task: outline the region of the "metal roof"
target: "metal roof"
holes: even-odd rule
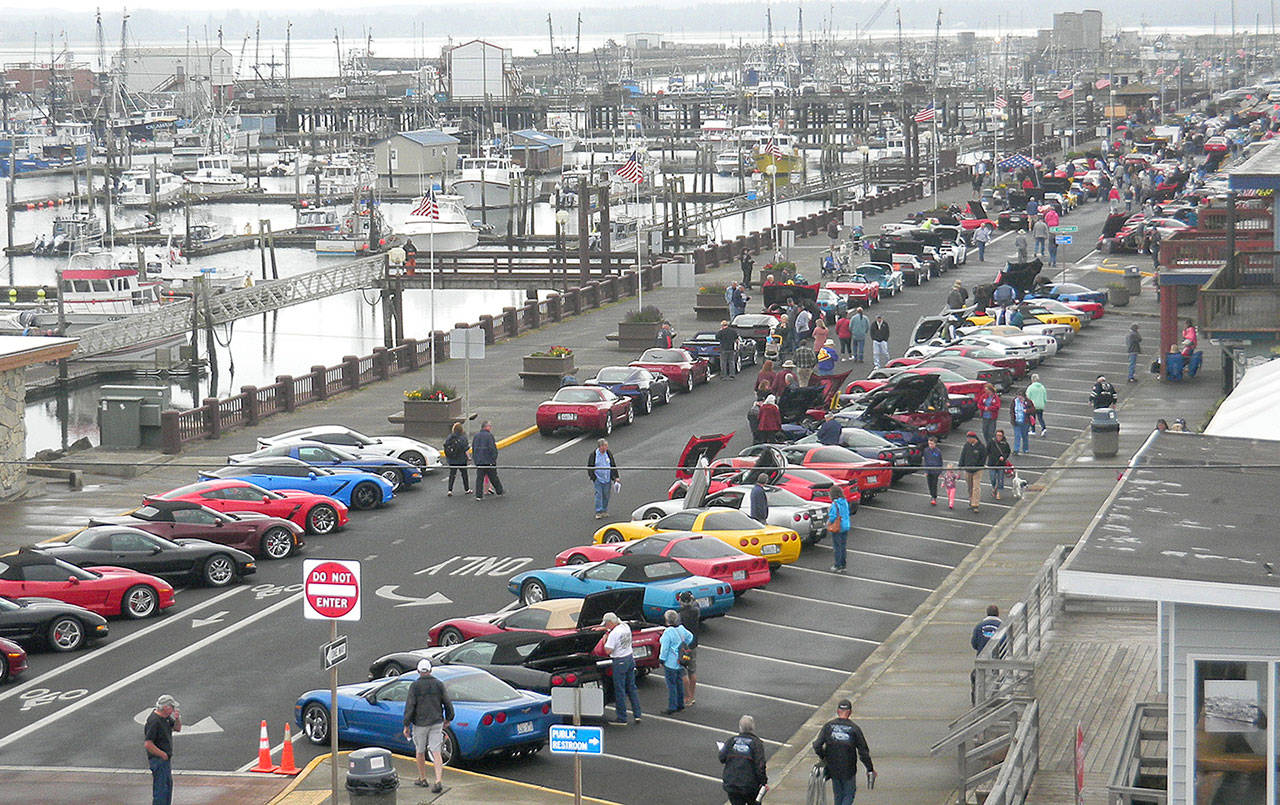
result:
[[[533,129],[526,129],[513,132],[511,137],[518,138],[532,141],[536,144],[549,147],[560,146],[564,146],[564,140],[543,132]]]
[[[1273,190],[1280,189],[1280,137],[1273,140],[1265,147],[1236,167],[1227,170],[1230,190],[1268,189]]]
[[[403,137],[417,144],[425,146],[432,146],[458,144],[459,140],[439,130],[424,129],[404,132],[399,132],[396,136]]]
[[[1062,568],[1059,585],[1065,592],[1104,597],[1280,611],[1280,575],[1272,530],[1275,490],[1280,481],[1274,441],[1159,431],[1153,432]]]

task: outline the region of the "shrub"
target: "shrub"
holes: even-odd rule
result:
[[[572,356],[574,354],[572,349],[564,346],[553,346],[549,349],[544,351],[537,351],[530,353],[530,357],[549,358],[559,358]]]
[[[457,399],[458,393],[455,387],[438,382],[433,385],[404,391],[404,398],[411,400],[423,400],[444,401]]]
[[[717,294],[723,296],[723,295],[728,287],[722,284],[710,284],[701,287],[697,290],[699,294]]]
[[[628,311],[623,320],[630,323],[659,323],[664,321],[662,313],[657,307],[651,306],[646,306],[640,309]]]

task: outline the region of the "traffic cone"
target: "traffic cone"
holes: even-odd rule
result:
[[[274,772],[275,774],[293,776],[298,774],[300,770],[295,765],[290,723],[286,723],[284,729],[284,740],[282,746],[282,751],[281,764]]]
[[[260,727],[260,734],[258,754],[258,765],[250,769],[251,772],[264,773],[274,773],[277,768],[271,761],[271,753],[268,735],[267,722],[263,720]]]

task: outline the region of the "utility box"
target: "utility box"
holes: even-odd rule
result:
[[[1094,410],[1091,424],[1091,448],[1093,456],[1099,458],[1110,458],[1117,455],[1119,448],[1119,433],[1120,429],[1115,410],[1111,408],[1100,408]]]
[[[99,411],[100,443],[103,447],[121,449],[135,449],[141,447],[158,448],[162,445],[161,426],[161,412],[169,406],[169,391],[167,387],[155,386],[106,385],[101,388]]]

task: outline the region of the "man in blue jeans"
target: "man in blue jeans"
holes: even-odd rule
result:
[[[154,710],[148,716],[144,725],[144,744],[153,778],[153,805],[169,805],[172,801],[172,732],[180,732],[182,727],[177,701],[168,694],[159,696]]]
[[[825,764],[826,777],[832,781],[834,805],[852,805],[856,792],[857,762],[861,760],[866,770],[869,787],[873,787],[876,776],[865,737],[859,726],[851,720],[851,702],[845,698],[837,704],[836,718],[825,724],[813,744],[814,751]]]
[[[639,724],[641,720],[641,710],[636,681],[636,670],[632,646],[632,637],[630,625],[621,622],[616,613],[606,612],[602,618],[602,625],[609,631],[604,639],[604,647],[612,660],[612,672],[615,694],[616,719],[611,723],[627,725],[627,704],[629,700],[634,716],[634,723]]]
[[[614,457],[610,450],[606,439],[600,438],[597,449],[590,454],[587,464],[588,477],[592,480],[594,490],[595,518],[602,519],[607,513],[613,484],[619,482],[620,476]]]
[[[831,570],[838,573],[846,573],[846,547],[849,531],[851,527],[851,512],[847,498],[843,494],[836,492],[835,497],[828,509],[827,518],[828,525],[838,524],[838,530],[830,531],[834,557]]]

